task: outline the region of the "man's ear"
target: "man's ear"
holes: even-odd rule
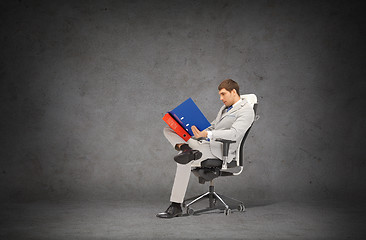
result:
[[[236,89],[234,89],[230,92],[233,93],[233,92],[236,93],[238,96]]]

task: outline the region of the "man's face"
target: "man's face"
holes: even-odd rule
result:
[[[236,91],[234,89],[230,92],[224,88],[219,91],[220,99],[224,104],[224,105],[228,107],[234,104],[235,97]]]

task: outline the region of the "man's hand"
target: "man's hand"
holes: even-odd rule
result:
[[[200,132],[196,126],[192,126],[191,128],[193,133],[195,137],[195,138],[199,138],[202,137],[207,138],[207,131],[205,130],[201,131]]]

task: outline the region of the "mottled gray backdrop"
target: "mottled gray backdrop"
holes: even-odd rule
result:
[[[154,199],[168,202],[175,171],[174,150],[163,136],[162,128],[166,125],[161,119],[164,114],[189,97],[193,99],[211,122],[221,105],[216,86],[225,78],[232,78],[240,84],[242,93],[257,93],[260,117],[247,140],[245,170],[242,175],[217,181],[217,191],[251,202],[348,198],[364,197],[366,190],[364,139],[365,129],[365,25],[364,8],[360,1],[23,1],[0,2],[1,52],[0,65],[1,93],[0,201],[31,201],[45,199]],[[187,195],[194,195],[207,189],[192,176]]]

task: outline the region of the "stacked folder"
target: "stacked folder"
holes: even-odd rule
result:
[[[192,126],[195,126],[201,131],[205,129],[211,125],[204,115],[193,101],[191,98],[189,98],[177,107],[171,111],[166,113],[162,119],[183,139],[187,141],[194,135],[191,129]]]

